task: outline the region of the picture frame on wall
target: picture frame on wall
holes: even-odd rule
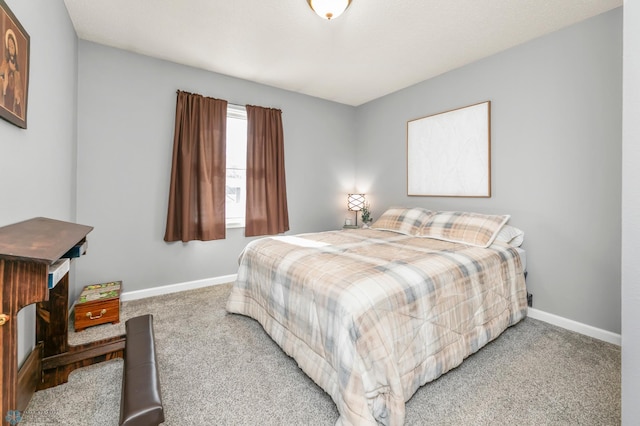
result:
[[[21,128],[27,129],[27,109],[29,78],[30,37],[16,17],[9,8],[4,0],[0,0],[0,33],[2,44],[0,59],[0,117],[9,122]]]
[[[412,196],[475,197],[491,197],[491,137],[490,119],[491,101],[476,104],[416,119],[407,122],[407,195]]]

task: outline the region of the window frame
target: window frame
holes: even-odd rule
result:
[[[232,119],[237,119],[247,121],[247,116],[246,107],[232,104],[228,104],[227,109],[227,120]],[[227,229],[238,228],[244,228],[246,223],[246,210],[243,212],[242,217],[238,217],[228,218],[226,206],[226,198],[225,201],[225,223]],[[244,167],[245,173],[245,182],[244,187],[245,191],[244,195],[246,198],[246,158],[245,160]],[[228,146],[230,141],[228,133],[227,134],[227,141],[226,139],[227,147],[226,152],[229,152]],[[229,166],[228,168],[229,160],[228,162],[229,157],[227,155],[227,165],[226,169],[228,174]],[[245,132],[245,138],[244,142],[245,146],[245,153],[247,141]],[[228,126],[228,120],[227,122],[227,128]],[[245,208],[246,206],[246,200],[245,202]],[[226,182],[225,187],[226,189]]]

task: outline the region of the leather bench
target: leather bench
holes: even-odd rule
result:
[[[155,347],[153,327],[153,316],[148,314],[128,319],[125,324],[126,330],[126,344],[124,356],[124,364],[120,412],[120,426],[155,426],[165,421],[161,397],[159,375]]]

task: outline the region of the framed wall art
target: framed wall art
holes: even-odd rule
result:
[[[0,0],[0,33],[2,44],[0,59],[0,117],[19,127],[27,129],[27,111],[30,45],[30,37],[15,16],[8,7],[4,0]]]
[[[408,121],[407,126],[407,187],[409,196],[491,197],[490,136],[490,101],[489,101]]]

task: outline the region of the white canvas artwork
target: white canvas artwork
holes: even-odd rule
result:
[[[407,125],[407,153],[408,195],[431,196],[491,197],[490,174],[490,101],[409,121]]]

